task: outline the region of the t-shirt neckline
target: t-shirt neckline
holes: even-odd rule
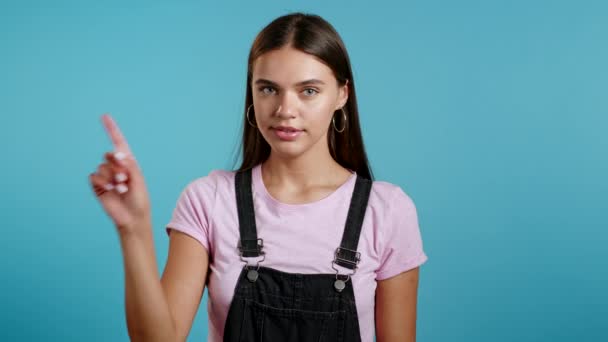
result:
[[[264,198],[265,202],[269,203],[275,207],[287,210],[299,210],[319,206],[323,206],[334,199],[340,197],[345,192],[353,188],[358,174],[354,171],[349,169],[351,176],[342,184],[338,188],[328,195],[318,200],[312,202],[296,204],[291,204],[282,202],[273,197],[268,191],[263,181],[262,176],[261,163],[252,168],[252,179],[255,191]]]

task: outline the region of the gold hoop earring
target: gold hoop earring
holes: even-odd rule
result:
[[[248,108],[246,114],[246,118],[250,126],[255,127],[253,128],[257,128],[257,126],[252,124],[249,117],[250,109],[252,108],[253,104],[251,104]]]
[[[335,114],[332,119],[332,123],[333,127],[336,132],[340,133],[344,132],[345,129],[347,124],[347,116],[345,111],[343,107],[342,106],[341,111],[343,115],[343,122],[344,122],[343,126],[341,130],[338,130],[335,123]]]

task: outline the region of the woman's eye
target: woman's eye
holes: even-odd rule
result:
[[[271,87],[263,87],[259,89],[261,90],[260,91],[264,94],[268,94],[266,95],[272,94],[274,93],[274,89]]]
[[[304,90],[305,95],[310,96],[312,96],[318,93],[319,92],[315,89],[311,88],[308,88]]]

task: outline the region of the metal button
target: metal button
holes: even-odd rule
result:
[[[256,279],[257,281],[259,275],[257,271],[255,270],[248,270],[247,277],[250,282],[256,282]]]
[[[345,289],[346,285],[344,281],[340,279],[337,279],[334,283],[334,289],[335,287],[336,291],[341,292]]]

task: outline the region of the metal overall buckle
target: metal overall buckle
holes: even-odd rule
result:
[[[332,267],[336,272],[336,280],[334,283],[334,287],[336,291],[341,292],[346,288],[346,282],[350,281],[351,276],[355,274],[357,270],[360,259],[361,254],[357,251],[344,248],[338,247],[334,254],[334,259],[332,262]],[[352,267],[352,273],[344,274],[340,274],[340,271],[335,266],[342,266],[337,263],[339,261],[348,264]],[[340,257],[340,251],[346,251],[351,252],[355,260],[354,261]],[[342,280],[341,276],[345,276],[346,278]]]
[[[263,249],[263,239],[259,238],[256,240],[244,240],[247,241],[256,241],[256,247],[253,249],[247,249],[243,247],[240,239],[238,243],[239,254],[240,260],[246,264],[244,268],[248,270],[247,275],[247,279],[252,283],[257,280],[259,275],[258,271],[260,267],[260,263],[265,260],[265,252],[261,249]],[[251,269],[249,264],[247,260],[245,260],[243,254],[247,252],[255,252],[258,254],[258,258],[261,254],[262,258],[257,260],[256,264],[255,269]]]

